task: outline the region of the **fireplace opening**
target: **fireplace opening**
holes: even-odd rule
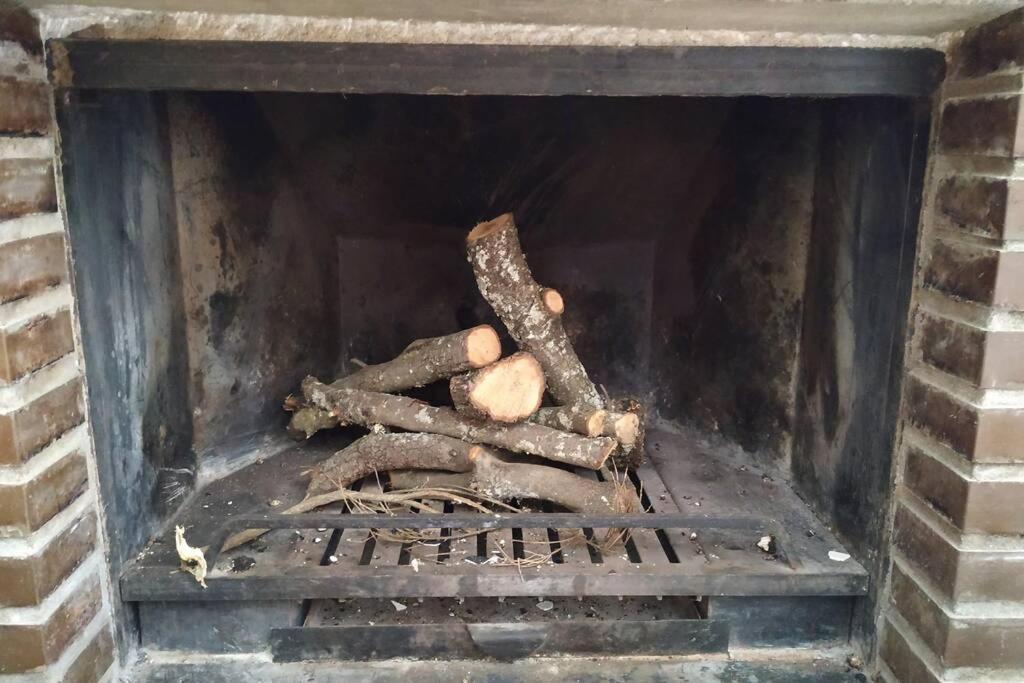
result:
[[[870,607],[878,577],[928,119],[927,104],[907,97],[771,98],[437,96],[75,90],[66,91],[58,107],[67,211],[88,376],[88,398],[111,556],[126,614],[137,614],[142,645],[158,650],[241,652],[270,650],[279,661],[318,658],[516,656],[531,652],[593,654],[594,633],[612,633],[622,653],[679,654],[683,639],[697,652],[720,653],[736,647],[832,647],[871,637]],[[560,553],[558,528],[505,526],[470,536],[439,528],[435,545],[391,543],[335,519],[310,528],[277,528],[255,544],[214,555],[206,590],[177,568],[173,531],[180,523],[193,545],[207,545],[230,516],[271,513],[302,498],[307,470],[366,430],[326,430],[299,444],[289,438],[282,403],[308,374],[327,381],[396,356],[411,341],[490,323],[499,332],[506,356],[517,349],[477,289],[465,252],[465,236],[476,223],[512,212],[534,276],[565,299],[564,326],[590,376],[610,396],[633,396],[647,407],[645,465],[623,475],[649,513],[686,516],[687,525],[637,530],[629,543],[604,558],[590,546]],[[486,560],[497,552],[521,557],[530,538],[553,547],[550,563],[488,578]],[[434,625],[448,637],[413,650],[365,630],[385,621],[394,626]],[[338,624],[357,630],[365,649],[315,639]],[[450,403],[444,382],[409,394],[435,405]],[[535,630],[515,639],[493,625],[516,622]],[[656,639],[637,622],[668,623]],[[553,620],[567,630],[558,639],[544,623]],[[320,580],[328,575],[352,578],[348,584]],[[368,476],[360,486],[389,485]]]

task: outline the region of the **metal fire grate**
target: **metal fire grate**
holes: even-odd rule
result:
[[[626,516],[587,516],[536,508],[530,512],[487,515],[447,507],[444,514],[349,514],[337,508],[300,516],[276,513],[303,498],[306,478],[301,473],[336,450],[338,443],[303,444],[209,484],[121,574],[121,592],[126,600],[179,602],[299,600],[319,598],[673,596],[857,596],[866,590],[867,574],[855,561],[831,562],[826,551],[841,546],[789,489],[744,459],[733,461],[688,449],[685,437],[655,432],[649,438],[653,460],[629,475],[640,494],[644,512]],[[205,547],[209,570],[205,590],[179,568],[172,540],[175,524],[184,526],[190,544]],[[374,529],[418,529],[432,537],[428,543],[383,542],[375,538]],[[228,535],[247,528],[273,529],[259,540],[224,553],[219,550]],[[607,529],[630,528],[628,540],[603,553],[600,541]],[[766,552],[756,544],[766,535],[774,540]],[[580,471],[581,476],[610,477],[611,473]],[[372,476],[363,482],[364,487],[380,486]],[[669,490],[662,476],[671,476],[675,489]],[[538,556],[551,561],[529,562]]]

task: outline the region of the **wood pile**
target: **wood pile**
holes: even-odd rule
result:
[[[393,360],[368,366],[328,384],[309,376],[303,381],[301,396],[289,396],[284,407],[292,413],[288,431],[298,438],[308,438],[320,429],[350,425],[363,426],[371,432],[312,469],[307,498],[342,488],[370,474],[392,473],[392,487],[414,487],[427,478],[474,490],[496,500],[533,499],[549,501],[572,511],[588,513],[621,513],[637,509],[634,493],[625,494],[614,483],[585,479],[566,470],[565,466],[599,470],[612,458],[619,469],[638,464],[642,451],[643,429],[642,407],[635,401],[608,401],[592,382],[574,350],[560,320],[566,303],[556,290],[537,284],[525,259],[511,213],[476,226],[466,238],[467,254],[480,290],[521,350],[502,359],[499,336],[491,326],[483,325],[444,336],[414,341]],[[446,379],[454,407],[432,406],[400,393]],[[547,459],[552,465],[521,461],[523,455]],[[541,408],[545,390],[555,405]]]

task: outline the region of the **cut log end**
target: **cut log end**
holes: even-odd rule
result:
[[[540,293],[542,302],[547,311],[553,315],[561,315],[564,311],[564,300],[557,290],[550,288],[543,288]]]
[[[634,446],[637,442],[640,429],[640,423],[639,416],[633,413],[623,413],[614,421],[614,433],[616,438],[625,446]]]
[[[507,213],[501,215],[494,219],[479,224],[473,228],[467,237],[467,242],[471,244],[489,235],[514,226],[513,214]]]
[[[537,411],[542,400],[545,384],[543,369],[531,354],[520,352],[484,368],[465,375],[453,378],[450,383],[451,394],[459,411],[474,418],[509,423],[522,421]]]
[[[489,325],[481,325],[471,330],[466,338],[466,355],[468,364],[474,368],[480,368],[499,360],[501,353],[501,347],[500,340],[495,330]]]

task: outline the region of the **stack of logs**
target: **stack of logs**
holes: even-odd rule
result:
[[[583,368],[563,328],[560,317],[565,306],[559,292],[537,285],[527,265],[511,213],[477,226],[467,236],[467,252],[479,289],[522,350],[502,359],[498,334],[488,324],[440,337],[415,341],[393,360],[364,368],[327,385],[310,376],[302,382],[302,397],[289,396],[284,406],[293,413],[289,426],[291,434],[306,438],[321,429],[342,425],[360,425],[372,431],[312,469],[307,498],[347,486],[369,474],[389,472],[393,488],[413,488],[429,479],[431,485],[467,487],[498,500],[534,499],[551,501],[572,511],[588,513],[620,513],[635,510],[635,496],[614,483],[582,478],[561,467],[518,461],[516,454],[528,454],[573,467],[599,470],[613,454],[618,465],[636,464],[642,450],[642,417],[639,403],[616,404],[603,398]],[[454,408],[432,406],[397,393],[448,379]],[[557,407],[540,407],[546,389]]]

